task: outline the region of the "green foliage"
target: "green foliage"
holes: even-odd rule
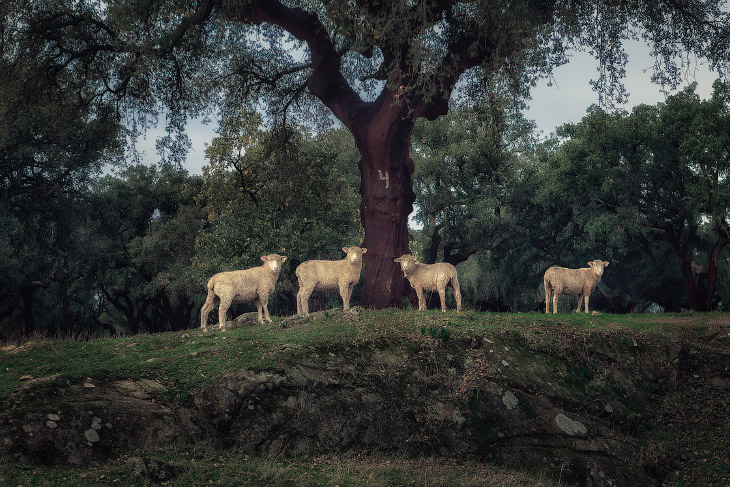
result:
[[[97,233],[100,249],[89,259],[90,273],[100,296],[99,307],[111,332],[127,332],[173,330],[189,327],[193,320],[192,313],[201,300],[192,281],[190,267],[195,247],[195,240],[202,227],[204,212],[202,207],[191,204],[202,185],[202,179],[170,165],[160,167],[139,165],[127,168],[118,176],[105,176],[94,185],[93,194],[95,208],[99,211]]]
[[[385,86],[393,100],[416,109],[420,103],[435,105],[448,100],[454,83],[462,73],[471,86],[484,90],[485,81],[499,73],[512,91],[524,97],[536,77],[549,75],[553,67],[567,62],[565,51],[575,46],[590,50],[601,62],[594,85],[605,99],[622,99],[625,94],[621,82],[627,57],[621,44],[628,39],[650,41],[659,60],[654,77],[665,85],[676,86],[686,51],[706,58],[721,73],[729,58],[724,42],[728,21],[720,0],[704,0],[691,5],[674,4],[658,7],[649,0],[626,5],[602,4],[581,1],[559,2],[520,1],[507,7],[484,0],[466,3],[415,3],[403,0],[377,4],[360,4],[342,0],[294,4],[208,1],[188,4],[177,1],[102,2],[93,1],[32,3],[10,0],[1,9],[6,57],[19,60],[18,66],[31,65],[54,78],[63,91],[103,100],[120,99],[120,108],[135,113],[134,130],[146,127],[164,107],[170,131],[184,134],[184,115],[208,112],[214,103],[228,115],[263,105],[273,117],[327,123],[328,115],[314,97],[330,107],[331,99],[346,83],[370,100]],[[173,157],[179,157],[188,142],[184,139],[162,141]],[[312,73],[332,83],[317,91]],[[325,62],[314,62],[318,52]]]
[[[448,328],[441,326],[442,327],[432,326],[425,327],[421,327],[421,334],[424,335],[430,336],[435,339],[440,340],[444,343],[448,342],[451,337],[451,332]]]
[[[698,310],[709,310],[716,307],[720,299],[714,292],[714,274],[720,256],[728,242],[730,200],[728,200],[730,163],[727,152],[728,130],[726,86],[717,82],[711,100],[700,100],[691,86],[656,107],[638,106],[630,113],[607,114],[594,106],[580,124],[564,127],[560,134],[569,138],[552,158],[555,175],[548,188],[548,200],[557,200],[572,213],[569,219],[594,249],[602,249],[614,264],[609,280],[614,298],[625,294],[631,308],[643,299],[658,303],[666,309],[676,309],[680,306]],[[569,199],[559,197],[565,193]]]
[[[19,32],[14,24],[10,29],[7,16],[19,5],[12,2],[3,4],[2,11],[3,40],[0,44],[0,140],[0,243],[3,256],[0,266],[0,278],[3,282],[0,298],[0,336],[30,334],[45,330],[57,330],[68,334],[76,321],[88,321],[88,308],[92,299],[88,293],[76,292],[85,286],[85,262],[87,247],[91,242],[88,200],[83,193],[102,166],[119,160],[122,147],[122,129],[113,107],[87,97],[88,93],[63,89],[36,59],[19,59],[15,35]]]
[[[417,219],[422,222],[426,264],[441,260],[454,264],[465,261],[479,249],[492,249],[507,239],[512,222],[505,210],[508,195],[513,188],[518,155],[533,143],[533,124],[523,119],[519,112],[506,108],[510,102],[502,96],[493,94],[485,99],[460,108],[432,122],[417,122],[413,137],[413,150],[416,169],[414,176],[414,188],[417,199]]]
[[[490,123],[478,123],[480,110],[490,112],[490,103],[463,114],[455,112],[432,123],[416,126],[415,152],[421,158],[415,176],[426,260],[460,262],[459,273],[465,297],[478,309],[511,310],[541,309],[542,275],[549,266],[584,267],[589,260],[604,258],[612,263],[591,302],[593,306],[619,312],[687,308],[708,310],[727,305],[728,294],[714,292],[717,270],[726,269],[726,248],[730,231],[728,196],[730,185],[727,147],[728,131],[726,85],[718,82],[711,100],[700,100],[691,86],[656,107],[638,106],[631,112],[608,113],[593,105],[580,123],[562,127],[556,136],[536,145],[528,130],[521,131],[520,119],[492,117]],[[726,290],[725,277],[720,272],[720,289]]]
[[[207,152],[211,165],[205,168],[205,183],[199,196],[201,201],[206,201],[207,222],[197,239],[193,267],[196,284],[203,290],[208,278],[216,272],[260,266],[260,256],[274,252],[288,257],[277,287],[286,297],[287,301],[274,303],[275,312],[291,311],[296,285],[294,270],[299,263],[310,258],[336,259],[342,256],[341,247],[358,244],[362,239],[358,207],[357,186],[359,182],[356,170],[357,155],[352,139],[347,132],[340,130],[310,138],[301,131],[286,129],[269,132],[254,129],[243,120],[229,122],[229,129],[213,141]]]

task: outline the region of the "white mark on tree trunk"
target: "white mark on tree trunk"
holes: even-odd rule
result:
[[[387,183],[385,183],[385,188],[387,189],[389,186],[389,176],[388,171],[385,171],[385,175],[384,177],[381,170],[378,170],[379,176],[379,178],[382,182],[383,180]]]

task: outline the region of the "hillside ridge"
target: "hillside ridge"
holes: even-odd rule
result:
[[[715,453],[727,445],[728,429],[719,416],[730,390],[730,327],[726,315],[678,315],[659,317],[463,313],[355,312],[346,314],[330,310],[308,320],[281,320],[275,326],[242,324],[229,331],[204,334],[197,330],[87,342],[43,342],[1,352],[5,371],[1,371],[0,454],[11,462],[98,467],[133,452],[152,457],[163,448],[194,446],[219,451],[239,450],[282,458],[349,453],[361,455],[396,455],[408,458],[436,457],[497,465],[582,485],[658,485],[690,479],[697,485],[721,483],[729,471],[727,458]]]

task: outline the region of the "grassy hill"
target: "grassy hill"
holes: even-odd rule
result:
[[[325,312],[309,320],[280,320],[272,325],[244,324],[223,333],[191,331],[82,342],[40,340],[0,350],[0,438],[0,485],[146,485],[156,481],[172,485],[491,485],[608,485],[612,481],[632,485],[730,485],[730,427],[726,419],[730,394],[730,316],[722,315],[615,316],[419,312],[390,310],[375,312]]]

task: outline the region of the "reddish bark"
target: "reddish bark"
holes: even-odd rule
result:
[[[360,163],[361,181],[360,191],[362,198],[360,207],[362,224],[365,231],[365,238],[362,246],[369,250],[364,256],[362,306],[378,309],[401,305],[404,278],[399,266],[393,259],[409,252],[408,217],[412,210],[415,197],[412,187],[413,164],[408,152],[413,123],[401,119],[394,123],[385,122],[369,124],[366,129],[355,134],[358,148],[362,156]]]
[[[720,254],[728,242],[727,238],[722,234],[716,242],[708,256],[707,265],[698,275],[695,287],[694,306],[692,309],[698,311],[711,311],[713,308],[713,298],[717,276],[718,259]]]
[[[20,288],[20,294],[23,306],[24,334],[27,337],[31,337],[35,331],[35,324],[33,316],[33,295],[36,287],[31,285],[27,285]]]
[[[688,245],[673,241],[670,237],[670,242],[680,258],[680,266],[683,277],[683,281],[688,301],[688,306],[690,310],[704,312],[713,310],[713,297],[715,289],[717,274],[718,259],[722,251],[729,241],[724,235],[720,235],[708,256],[707,262],[707,266],[697,267],[693,266],[693,262]]]
[[[680,267],[682,272],[685,291],[688,301],[688,305],[691,310],[697,310],[696,295],[696,288],[693,273],[691,267],[691,257],[685,255],[680,257]]]

